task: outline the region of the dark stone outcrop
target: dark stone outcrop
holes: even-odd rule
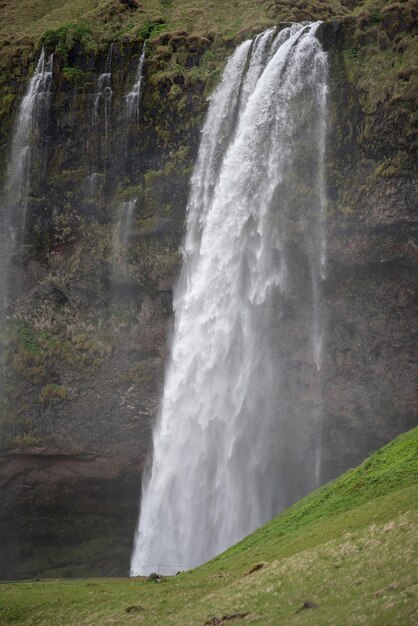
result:
[[[111,456],[76,453],[48,448],[28,448],[24,451],[13,448],[0,456],[0,486],[2,493],[2,512],[0,530],[2,553],[2,578],[50,576],[50,569],[66,577],[85,572],[98,574],[121,575],[126,573],[125,556],[130,547],[132,528],[135,523],[137,512],[131,503],[138,501],[138,486],[143,468],[136,457],[128,457],[124,448]]]

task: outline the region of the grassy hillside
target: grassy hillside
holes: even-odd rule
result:
[[[194,33],[207,33],[214,29],[225,34],[235,34],[242,29],[253,27],[258,23],[269,23],[277,17],[284,20],[316,19],[319,15],[325,19],[335,15],[343,15],[349,13],[338,0],[314,0],[310,3],[267,0],[231,0],[227,2],[223,0],[64,0],[21,0],[17,3],[11,0],[1,0],[0,7],[2,18],[0,26],[0,45],[5,42],[21,42],[26,38],[34,40],[42,35],[46,30],[58,28],[73,22],[87,25],[95,35],[114,39],[123,35],[137,35],[145,23],[157,20],[165,24],[167,29],[184,29]]]
[[[407,626],[416,623],[417,590],[418,496],[418,427],[393,442],[372,456],[359,467],[300,501],[268,524],[209,563],[195,570],[156,583],[143,579],[103,579],[76,581],[42,581],[0,586],[0,614],[2,624],[87,625],[100,624],[195,625],[230,623],[277,624],[295,625],[307,623],[314,626],[363,624],[381,626]],[[316,608],[302,608],[305,602],[315,604]]]

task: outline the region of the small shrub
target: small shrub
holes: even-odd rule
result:
[[[81,70],[75,67],[73,67],[65,66],[62,71],[62,75],[64,79],[72,83],[77,84],[81,82],[84,78],[85,77],[85,73]]]
[[[38,397],[40,403],[44,405],[54,402],[58,402],[66,400],[70,398],[70,393],[68,389],[62,386],[55,384],[46,384],[41,390]]]
[[[14,438],[9,444],[11,447],[28,448],[36,446],[42,444],[40,439],[28,434],[27,434]]]
[[[166,23],[154,22],[146,22],[138,31],[138,36],[144,40],[157,37],[160,34],[167,30],[168,26]]]
[[[44,46],[55,49],[56,54],[65,61],[67,61],[68,53],[73,49],[75,42],[81,42],[87,48],[91,48],[93,43],[90,26],[82,22],[80,23],[68,23],[55,29],[51,29],[45,32],[41,38],[40,43]]]
[[[352,48],[347,48],[345,51],[345,55],[350,58],[354,59],[358,58],[358,51]]]

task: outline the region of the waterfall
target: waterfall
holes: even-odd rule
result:
[[[132,199],[121,203],[119,216],[114,228],[113,235],[112,251],[113,255],[113,266],[112,271],[113,277],[116,281],[119,274],[119,280],[121,279],[120,273],[125,274],[126,270],[127,252],[130,241],[134,216],[134,212],[137,202],[137,198]]]
[[[129,242],[130,235],[132,227],[133,218],[133,214],[136,204],[137,200],[134,199],[129,201],[122,203],[122,209],[120,219],[118,223],[118,231],[120,244],[121,244],[125,250]]]
[[[1,234],[2,256],[1,287],[2,311],[6,305],[8,299],[10,263],[14,255],[20,253],[24,242],[25,230],[28,206],[28,197],[31,183],[32,165],[35,156],[42,158],[43,139],[42,132],[48,123],[50,103],[53,63],[53,55],[47,56],[43,48],[35,70],[28,84],[27,90],[22,100],[15,124],[5,186],[2,196],[2,221]]]
[[[107,56],[104,73],[99,75],[97,81],[97,91],[94,98],[93,113],[93,127],[96,128],[101,125],[100,113],[102,109],[103,121],[103,125],[106,145],[107,147],[107,141],[110,121],[112,100],[113,96],[112,83],[112,65],[114,45],[112,42]]]
[[[144,44],[135,76],[134,83],[125,96],[125,104],[124,108],[121,153],[119,161],[120,171],[120,177],[129,176],[129,171],[136,175],[135,167],[136,163],[135,156],[135,149],[138,144],[138,138],[140,106],[145,80],[144,74],[146,54],[146,44]],[[113,235],[113,277],[117,282],[117,275],[121,272],[127,274],[127,252],[130,241],[135,210],[138,199],[134,197],[120,203],[118,217],[115,223]]]
[[[87,184],[91,191],[88,200],[98,205],[100,196],[98,187],[99,173],[101,170],[106,180],[109,152],[109,132],[111,125],[112,101],[113,97],[112,82],[112,68],[114,48],[114,44],[112,43],[107,54],[104,71],[98,76],[96,84],[96,90],[93,100],[93,105],[91,129],[91,137],[87,144],[92,144],[92,153],[90,165],[90,175]]]
[[[140,144],[138,135],[140,128],[140,108],[145,82],[146,44],[145,42],[139,60],[133,84],[126,93],[124,100],[123,122],[124,130],[122,137],[120,163],[121,173],[130,180],[134,180],[138,183],[138,172],[139,166],[138,157]]]
[[[146,54],[146,43],[144,43],[143,50],[140,57],[137,71],[133,87],[125,97],[125,103],[126,111],[125,116],[128,122],[138,122],[139,116],[139,110],[143,89],[145,79],[144,78],[144,70]]]
[[[159,416],[153,434],[153,457],[143,480],[141,510],[131,568],[133,576],[156,570],[168,574],[203,563],[264,523],[320,482],[321,373],[325,334],[322,287],[326,266],[326,199],[324,165],[327,107],[327,57],[315,35],[320,23],[294,25],[278,33],[274,28],[240,45],[230,59],[211,101],[191,182],[181,276],[174,295],[175,326]],[[285,334],[281,322],[287,320]]]
[[[112,43],[107,54],[104,70],[96,79],[95,92],[93,96],[93,103],[91,115],[91,124],[86,144],[86,148],[88,156],[88,169],[89,173],[84,182],[84,197],[87,204],[92,206],[98,211],[103,202],[103,190],[108,179],[109,151],[109,132],[111,125],[112,103],[113,98],[112,81],[112,70],[114,47]]]

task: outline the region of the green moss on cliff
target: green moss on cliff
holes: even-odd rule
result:
[[[47,31],[42,35],[40,43],[50,49],[54,49],[57,56],[65,62],[67,61],[69,52],[73,49],[76,43],[81,44],[86,51],[96,50],[95,42],[92,36],[92,29],[86,22],[71,22]]]
[[[360,96],[365,118],[363,133],[359,138],[377,154],[379,147],[373,143],[378,120],[384,120],[387,125],[393,127],[394,137],[386,136],[384,145],[380,146],[381,152],[388,156],[388,152],[397,148],[399,144],[410,147],[416,132],[414,128],[418,101],[418,70],[416,63],[418,52],[418,42],[414,34],[414,24],[417,18],[416,4],[413,0],[407,1],[401,4],[383,0],[368,0],[354,10],[353,33],[344,51],[345,66],[348,78]],[[395,130],[396,126],[402,127],[402,138]]]

